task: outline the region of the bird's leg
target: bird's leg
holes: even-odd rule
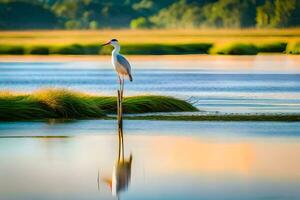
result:
[[[121,96],[123,101],[123,97],[124,85],[125,79],[124,81],[124,76],[122,76],[122,83]]]
[[[118,95],[116,96],[118,97],[117,100],[117,114],[119,120],[119,95],[120,97],[119,93],[120,95],[121,81],[120,76],[118,76],[119,82],[119,88],[117,92]]]
[[[121,144],[122,140],[121,142],[122,139],[121,130],[119,126],[118,135],[118,163],[121,159]]]
[[[121,109],[121,127],[120,131],[121,135],[121,157],[123,162],[124,158],[124,149],[123,134],[123,100],[124,84],[124,76],[121,77],[122,82],[121,87],[121,107],[120,105]]]
[[[123,100],[123,90],[124,80],[122,76],[121,79],[121,84],[120,99],[120,113],[121,127],[122,129],[123,121],[123,108],[122,104]]]
[[[124,159],[124,151],[123,134],[123,120],[122,113],[123,115],[122,106],[123,95],[124,85],[124,77],[118,76],[119,80],[118,100],[117,104],[118,108],[118,129],[119,143],[118,160],[119,161]]]
[[[123,163],[124,159],[124,149],[123,134],[123,129],[122,126],[119,130],[119,149],[120,147],[119,153],[121,157],[121,159],[120,159]]]
[[[123,134],[123,108],[122,104],[123,102],[123,98],[124,82],[124,78],[125,77],[121,76],[121,83],[120,100],[120,123],[119,127],[120,127],[119,131],[120,135],[120,146],[121,150],[120,153],[121,159],[123,162],[124,158],[124,151]]]
[[[119,81],[118,99],[117,100],[117,111],[118,125],[118,129],[122,129],[122,77],[118,75]]]
[[[121,92],[121,88],[122,82],[121,78],[118,74],[119,84],[119,89]]]

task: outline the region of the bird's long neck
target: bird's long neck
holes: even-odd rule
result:
[[[115,55],[119,53],[120,51],[120,46],[118,45],[114,45],[114,50],[112,52],[113,55]]]

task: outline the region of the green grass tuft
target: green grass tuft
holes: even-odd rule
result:
[[[101,108],[97,106],[94,102],[90,100],[89,96],[82,94],[63,89],[44,89],[36,92],[30,97],[36,100],[44,105],[56,114],[59,118],[74,118],[95,117],[103,116],[105,115]]]
[[[34,94],[19,95],[6,92],[0,92],[0,120],[2,121],[39,119],[54,118],[76,119],[89,118],[99,118],[104,117],[108,114],[115,114],[116,112],[117,101],[116,97],[92,96],[63,89],[45,89],[32,93]],[[159,112],[170,112],[193,111],[198,111],[195,107],[184,101],[170,97],[158,96],[149,96],[142,96],[128,97],[124,99],[123,110],[124,108],[124,113],[136,113]]]
[[[210,53],[214,54],[229,55],[255,55],[258,53],[258,49],[255,45],[251,44],[233,43],[235,44],[230,44],[223,46],[217,46],[211,49]]]
[[[300,41],[292,43],[290,43],[287,47],[287,53],[292,54],[300,54]]]
[[[131,54],[150,55],[155,55],[174,54],[172,55],[181,54],[207,54],[212,46],[212,44],[210,43],[199,43],[197,44],[143,44],[129,45],[129,44],[122,47],[122,52],[125,54]]]
[[[31,96],[25,95],[17,95],[19,96],[11,95],[1,96],[3,95],[0,96],[0,119],[1,121],[14,120],[18,120],[23,119],[21,120],[38,119],[49,118],[53,118],[57,117],[56,115],[44,106],[39,102],[29,97]]]
[[[28,50],[28,54],[39,55],[48,55],[50,52],[50,48],[46,46],[33,46],[32,48],[31,46]]]
[[[257,47],[259,52],[276,53],[284,53],[286,51],[287,43],[285,42],[276,42],[272,43],[269,43],[257,45]]]
[[[25,48],[23,46],[7,45],[0,45],[0,54],[15,55],[20,55],[25,54]]]
[[[143,96],[136,96],[128,97],[124,98],[123,103],[123,112],[126,114],[144,113],[155,112],[169,112],[198,111],[194,106],[187,102],[171,97],[151,95],[145,95]],[[90,99],[92,101],[103,110],[108,114],[117,114],[117,99],[118,98],[114,97],[91,96]]]
[[[71,45],[67,45],[63,46],[52,47],[50,51],[51,54],[55,54],[70,55],[84,55],[85,53],[85,51],[83,45],[75,44]]]
[[[124,104],[124,112],[127,113],[138,113],[157,112],[161,112],[192,111],[197,111],[197,109],[189,103],[186,102],[172,97],[158,96],[151,96],[147,95],[149,96],[141,96],[129,97],[125,99]]]

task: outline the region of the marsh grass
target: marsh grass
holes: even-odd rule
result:
[[[65,118],[75,118],[80,117],[78,118],[91,117],[99,117],[105,115],[103,110],[99,107],[92,101],[90,100],[89,96],[71,91],[63,89],[43,89],[45,90],[40,90],[36,92],[32,95],[30,97],[35,100],[44,105],[48,109],[54,112],[58,117]]]
[[[57,46],[51,47],[50,45],[49,49],[50,47],[50,53],[53,54],[71,55],[84,55],[85,53],[85,49],[82,45],[76,44],[71,44],[73,45]]]
[[[0,54],[15,55],[21,55],[25,54],[25,47],[18,45],[19,46],[15,45],[0,45]]]
[[[140,44],[132,45],[134,44],[128,45],[124,45],[122,48],[122,52],[125,54],[131,54],[150,55],[159,55],[170,54],[174,55],[181,54],[206,54],[210,51],[208,50],[214,45],[211,43],[198,43],[194,44]]]
[[[26,54],[39,55],[46,55],[50,54],[50,47],[46,46],[33,46],[29,48],[27,48],[27,50]]]
[[[212,43],[217,44],[227,42],[232,43],[236,43],[238,42],[243,43],[247,42],[252,43],[271,43],[275,41],[290,42],[300,38],[300,28],[290,28],[288,29],[211,29],[188,29],[176,30],[172,29],[168,30],[97,30],[90,30],[52,30],[36,31],[38,30],[30,31],[0,31],[0,44],[13,45],[20,45],[20,44],[28,46],[41,45],[67,45],[78,44],[82,45],[91,44],[98,44],[105,43],[113,37],[118,39],[123,45],[128,44],[175,44]]]
[[[258,52],[276,53],[283,53],[285,52],[287,47],[287,43],[285,42],[275,42],[271,43],[267,43],[261,44],[256,45],[258,50]]]
[[[292,54],[300,54],[300,41],[292,43],[290,43],[287,47],[287,53]]]
[[[211,49],[210,53],[214,54],[227,55],[255,55],[259,52],[257,47],[256,46],[252,44],[235,43],[233,44],[227,44],[223,46],[217,46]]]
[[[272,43],[265,43],[256,45],[249,43],[228,43],[215,45],[212,43],[181,44],[128,44],[122,45],[121,53],[129,55],[169,55],[192,54],[206,54],[211,53],[211,54],[234,55],[255,55],[262,52],[275,53],[283,53],[286,51],[287,43],[283,42],[274,42]],[[112,48],[111,46],[106,46],[102,47],[96,44],[88,44],[84,45],[78,44],[70,44],[72,45],[56,46],[30,46],[26,47],[10,46],[12,47],[6,46],[0,47],[0,54],[23,54],[46,55],[50,54],[71,55],[107,55],[111,54]],[[296,50],[292,50],[289,52],[296,52]]]
[[[109,114],[115,114],[117,107],[116,97],[92,96],[93,95],[84,94],[63,89],[43,89],[30,94],[16,94],[8,92],[0,92],[0,121],[23,120],[55,118],[76,119],[91,118],[102,118]],[[149,95],[145,96],[128,97],[124,99],[123,107],[124,113],[136,113],[159,112],[170,112],[193,111],[198,111],[195,107],[185,101],[170,97],[158,96],[152,96]]]
[[[206,54],[210,51],[208,50],[214,45],[210,43],[200,43],[196,44],[137,44],[127,44],[123,45],[121,50],[123,54],[132,55],[158,55],[171,54],[175,55],[182,54]],[[83,45],[79,44],[71,44],[72,45],[49,46],[32,46],[24,47],[25,51],[19,52],[19,54],[26,54],[45,55],[49,54],[72,55],[107,55],[111,54],[112,48],[111,46],[107,46],[101,47],[100,44],[87,44]],[[8,50],[3,50],[1,54],[10,54]],[[13,45],[11,48],[12,49],[16,48]],[[8,49],[8,46],[5,47]]]
[[[0,32],[0,54],[37,54],[46,55],[49,51],[49,54],[78,55],[85,55],[110,54],[112,48],[108,47],[101,48],[100,44],[108,41],[113,37],[118,38],[122,46],[121,52],[124,54],[148,55],[175,54],[194,54],[213,53],[243,55],[253,55],[256,53],[265,52],[272,53],[285,52],[295,54],[299,51],[295,41],[300,41],[300,28],[292,28],[290,29],[249,29],[241,30],[235,29],[231,30],[227,29],[221,29],[213,30],[209,29],[189,30],[108,30],[86,31],[62,31],[58,30],[44,31],[4,31]],[[284,48],[287,43],[290,48]]]

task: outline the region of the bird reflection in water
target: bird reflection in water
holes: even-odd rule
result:
[[[132,155],[131,153],[129,157],[129,158],[126,159],[124,155],[123,131],[122,127],[119,127],[118,134],[118,156],[115,164],[113,168],[112,177],[110,178],[106,178],[100,180],[103,181],[110,187],[112,195],[117,197],[119,199],[121,191],[126,191],[130,182],[131,176]],[[99,184],[100,179],[100,175],[98,172],[98,190],[100,190],[100,182]]]

